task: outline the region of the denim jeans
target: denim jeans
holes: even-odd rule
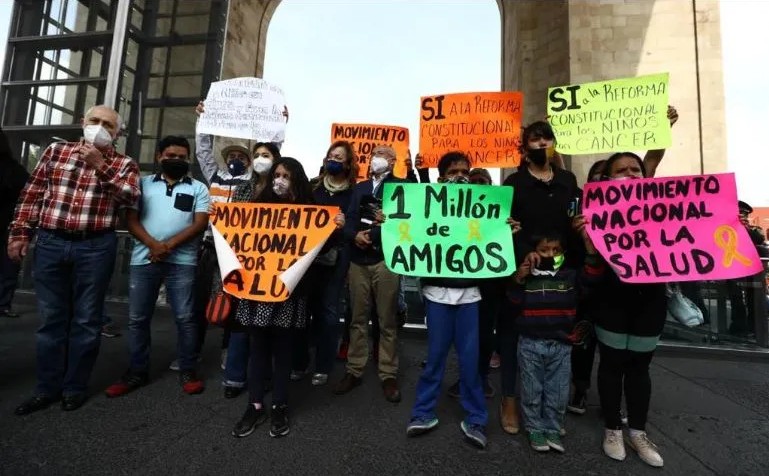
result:
[[[416,399],[412,412],[412,418],[434,418],[437,401],[439,396],[449,350],[453,343],[458,355],[460,375],[460,401],[467,415],[466,419],[467,423],[485,426],[489,420],[480,376],[478,372],[478,303],[455,305],[442,304],[425,299],[427,320],[428,338],[428,354],[427,361],[416,387]]]
[[[114,266],[117,244],[116,233],[110,232],[86,240],[74,241],[63,239],[45,230],[39,229],[34,250],[33,267],[34,282],[41,322],[36,334],[37,346],[37,381],[36,394],[55,397],[61,394],[67,396],[85,393],[99,349],[105,296]]]
[[[18,282],[18,277],[20,270],[20,264],[10,259],[7,254],[7,246],[8,235],[2,230],[0,230],[0,257],[0,311],[5,311],[10,310],[12,301]]]
[[[245,331],[231,331],[230,334],[224,373],[224,385],[232,387],[243,388],[246,386],[249,357],[249,332]]]
[[[154,311],[161,283],[165,283],[167,294],[167,301],[173,312],[177,329],[177,352],[180,371],[194,370],[196,361],[197,324],[194,317],[194,286],[195,266],[161,262],[142,265],[130,265],[130,273],[128,338],[130,354],[130,369],[139,372],[147,372],[149,368],[149,359],[151,338],[150,325]]]
[[[570,374],[570,365],[571,345],[556,340],[536,339],[520,336],[518,344],[518,359],[521,377],[521,407],[525,422],[525,426],[528,431],[558,432],[561,427],[568,402]]]

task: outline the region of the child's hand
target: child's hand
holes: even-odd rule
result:
[[[536,256],[536,260],[538,264],[539,259],[539,255],[535,253],[530,253],[526,257],[521,264],[517,269],[513,276],[514,280],[521,285],[527,276],[528,277],[531,273],[531,269],[533,265],[531,257],[532,255]]]
[[[506,221],[507,224],[512,227],[512,232],[513,234],[517,233],[521,230],[521,226],[520,222],[517,221],[511,217],[508,217]]]

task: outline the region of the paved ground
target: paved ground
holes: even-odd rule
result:
[[[19,304],[22,319],[0,321],[0,475],[72,475],[109,474],[220,475],[270,472],[280,474],[443,474],[636,475],[660,473],[642,463],[632,452],[622,464],[605,458],[600,451],[601,432],[596,395],[592,395],[587,416],[567,418],[566,455],[532,453],[522,436],[506,436],[497,425],[498,397],[491,401],[490,445],[482,452],[462,442],[458,425],[463,414],[456,401],[446,397],[439,404],[440,427],[431,434],[408,440],[404,434],[424,346],[423,337],[411,333],[401,340],[403,403],[392,406],[382,398],[374,372],[369,372],[362,387],[343,397],[332,396],[329,387],[314,388],[305,380],[291,387],[292,419],[291,434],[283,440],[270,439],[266,425],[246,439],[231,438],[230,430],[244,409],[247,400],[225,401],[218,383],[218,331],[211,332],[202,364],[208,387],[204,394],[190,397],[181,393],[174,373],[164,369],[174,356],[173,326],[167,314],[159,314],[154,327],[153,372],[151,385],[117,400],[107,400],[100,392],[124,370],[127,363],[126,338],[105,339],[92,381],[93,398],[79,411],[64,414],[57,406],[23,418],[12,415],[14,407],[29,394],[34,384],[34,330],[37,322],[32,305]],[[653,366],[654,390],[649,430],[665,458],[665,474],[769,475],[769,364],[658,357]],[[124,326],[125,307],[111,306],[111,314]],[[446,384],[451,384],[456,375],[456,366],[450,366]],[[332,379],[341,377],[340,365]]]

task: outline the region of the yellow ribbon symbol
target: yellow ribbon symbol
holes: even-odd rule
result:
[[[737,248],[738,242],[738,238],[737,233],[734,228],[728,225],[721,225],[716,230],[714,234],[714,240],[716,245],[724,251],[723,262],[724,267],[729,268],[731,267],[735,259],[743,265],[747,267],[751,266],[752,262],[749,258],[739,253]],[[726,239],[724,239],[724,235],[726,235]]]
[[[412,241],[412,240],[409,233],[410,231],[410,226],[408,222],[404,221],[399,224],[398,230],[400,234],[399,241]]]
[[[469,242],[474,239],[480,241],[482,238],[480,232],[480,224],[477,219],[473,219],[468,222],[469,233],[467,238]]]

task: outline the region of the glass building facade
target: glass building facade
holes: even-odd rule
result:
[[[15,0],[9,31],[6,60],[0,84],[0,123],[17,155],[30,171],[44,147],[56,140],[77,140],[81,134],[80,120],[89,106],[102,103],[115,107],[124,119],[124,131],[117,147],[138,161],[143,171],[152,171],[157,139],[169,134],[185,136],[193,143],[195,123],[194,107],[205,95],[210,84],[221,76],[225,39],[237,42],[239,38],[227,38],[229,0]],[[669,315],[664,335],[666,344],[709,348],[752,349],[769,349],[766,278],[762,275],[731,281],[689,283],[680,289],[702,312],[706,321],[703,325],[688,328]],[[122,232],[118,260],[109,293],[112,299],[126,300],[131,238]],[[407,277],[405,283],[410,325],[423,326],[423,310],[417,281]],[[25,262],[20,289],[32,289],[30,268]],[[237,19],[252,28],[262,20],[249,18]],[[241,51],[251,47],[241,44]]]
[[[16,0],[12,17],[0,92],[2,127],[22,162],[31,169],[42,149],[54,140],[77,140],[81,134],[80,120],[89,106],[103,103],[114,107],[124,119],[124,132],[117,147],[139,162],[143,170],[152,170],[156,143],[159,138],[171,134],[194,138],[194,107],[205,94],[211,82],[219,79],[228,7],[227,0]]]

